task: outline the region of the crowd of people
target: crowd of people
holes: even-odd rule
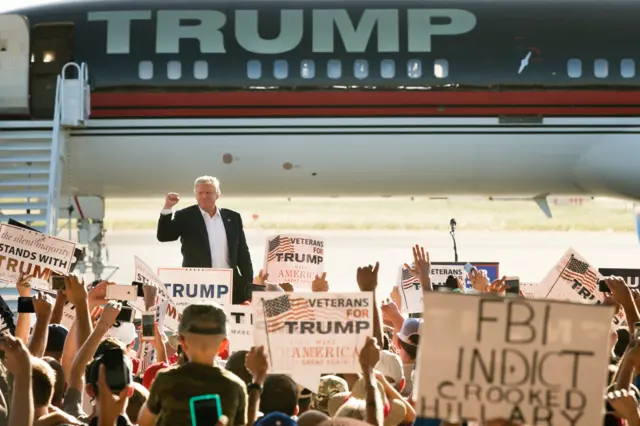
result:
[[[14,335],[4,334],[2,345],[4,356],[0,365],[0,425],[19,426],[91,425],[100,426],[200,426],[239,425],[274,426],[359,425],[392,426],[414,424],[421,426],[464,425],[467,421],[451,418],[435,419],[423,417],[415,399],[419,366],[418,360],[422,320],[418,315],[404,316],[398,289],[382,300],[377,294],[379,264],[357,268],[353,273],[360,291],[373,293],[373,334],[359,350],[360,374],[323,374],[317,388],[307,389],[285,374],[272,374],[264,346],[255,346],[246,352],[229,348],[227,312],[217,304],[191,304],[183,310],[176,333],[169,333],[156,323],[153,341],[142,341],[139,319],[129,324],[130,333],[112,332],[123,304],[107,298],[107,288],[116,283],[97,281],[87,285],[73,273],[64,277],[64,289],[48,295],[44,292],[34,293],[31,277],[23,276],[16,285],[21,297],[33,297],[35,324],[28,313],[17,312]],[[618,277],[605,277],[609,289],[604,302],[624,311],[629,326],[611,329],[610,342],[611,362],[609,368],[611,386],[603,391],[602,418],[581,420],[582,425],[640,425],[636,379],[640,371],[640,345],[635,334],[635,325],[640,319],[638,305],[640,295]],[[233,235],[234,247],[217,246],[204,255],[195,254],[197,247],[191,244],[186,262],[188,267],[199,258],[210,266],[234,267],[241,263],[244,270],[234,276],[234,286],[250,267],[250,258],[229,253],[247,249],[240,218],[223,212],[221,218],[233,219],[240,227]],[[458,297],[505,297],[505,278],[490,281],[485,272],[474,268],[469,274],[470,288],[459,278]],[[160,219],[159,240],[184,239],[197,232],[182,222],[171,224],[168,214],[179,198],[170,193]],[[431,267],[428,252],[416,245],[412,250],[414,263],[405,267],[418,279],[424,292],[436,291],[431,281]],[[209,199],[219,197],[219,182],[208,179],[196,181],[195,191],[199,209],[213,220],[219,211]],[[262,271],[246,287],[262,286],[265,291],[284,292],[309,291],[284,283],[271,283]],[[152,309],[158,302],[158,289],[151,285],[144,285],[145,309]],[[324,274],[312,281],[311,292],[341,291],[332,287]],[[61,325],[66,304],[74,307],[75,317],[69,329]],[[482,426],[519,425],[518,420],[504,417],[488,421]],[[198,396],[214,405],[199,413],[193,408]],[[252,292],[248,291],[233,303],[250,305]],[[211,245],[215,230],[214,220],[206,225]],[[143,360],[148,345],[154,349],[151,363]],[[220,262],[219,256],[224,256],[228,263]]]

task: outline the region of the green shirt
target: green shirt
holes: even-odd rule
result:
[[[247,393],[245,383],[233,373],[215,366],[210,366],[193,363],[187,363],[181,366],[168,368],[160,371],[153,382],[147,402],[147,406],[151,413],[158,415],[157,426],[192,426],[189,401],[192,397],[210,394],[216,394],[220,396],[223,414],[229,418],[229,426],[247,425]]]

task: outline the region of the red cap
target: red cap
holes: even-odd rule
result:
[[[150,389],[151,386],[157,374],[161,369],[167,368],[170,366],[164,362],[159,363],[155,363],[149,366],[145,371],[143,377],[142,383],[145,388]]]

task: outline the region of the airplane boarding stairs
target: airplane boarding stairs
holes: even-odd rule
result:
[[[84,64],[67,63],[64,67],[57,80],[53,121],[0,121],[0,222],[6,222],[11,218],[47,234],[57,236],[59,229],[59,213],[63,171],[65,160],[69,129],[84,126],[90,115],[90,90],[88,82],[88,67]],[[68,79],[65,74],[72,69],[76,71],[76,76]]]
[[[12,218],[44,232],[48,231],[47,227],[49,218],[49,190],[52,156],[52,146],[53,122],[14,121],[12,122],[0,122],[0,221],[5,222]]]

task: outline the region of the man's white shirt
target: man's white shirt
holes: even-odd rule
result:
[[[216,207],[216,211],[213,217],[203,210],[199,208],[206,226],[210,248],[212,265],[213,268],[219,268],[230,269],[229,258],[228,243],[223,220],[220,212],[220,208]],[[162,215],[169,215],[173,213],[173,209],[163,209],[161,212]]]

